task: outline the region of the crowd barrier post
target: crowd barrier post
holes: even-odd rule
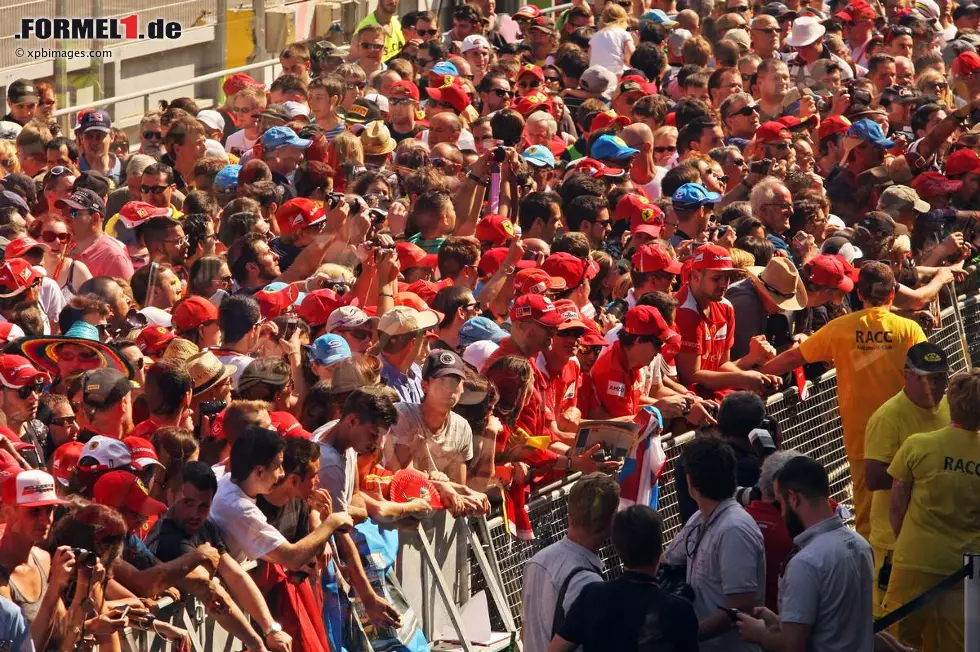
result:
[[[506,631],[510,633],[517,631],[517,627],[512,613],[503,593],[499,579],[499,570],[495,563],[491,564],[481,544],[480,539],[472,526],[471,522],[468,528],[470,548],[485,579],[490,596],[498,611],[504,624]],[[473,522],[481,524],[484,532],[486,531],[486,519],[482,516],[478,519],[473,519]],[[486,539],[492,548],[492,543],[488,535]]]
[[[419,539],[424,559],[427,565],[431,577],[442,600],[443,605],[458,637],[460,645],[465,652],[473,652],[474,648],[470,642],[469,637],[463,626],[461,613],[446,581],[442,574],[440,565],[436,558],[434,547],[425,532],[420,522],[415,530]],[[427,640],[432,641],[432,636],[426,631]]]
[[[965,616],[964,631],[965,652],[980,652],[980,553],[966,553],[964,557],[964,563],[970,567],[970,571],[964,580],[965,584],[964,612]]]

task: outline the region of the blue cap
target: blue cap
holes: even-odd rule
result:
[[[100,131],[107,134],[111,131],[112,123],[110,116],[105,110],[100,109],[96,109],[87,112],[79,119],[79,128],[83,134],[89,131]]]
[[[269,129],[262,135],[261,144],[266,150],[271,151],[283,146],[293,146],[305,149],[311,144],[311,140],[300,138],[291,128],[282,126],[277,126]]]
[[[524,150],[521,157],[528,163],[537,167],[549,167],[554,168],[556,164],[554,156],[550,149],[541,145],[533,145]]]
[[[897,144],[892,140],[886,138],[880,126],[875,122],[869,119],[861,119],[853,122],[846,132],[846,136],[855,136],[889,150]]]
[[[509,334],[504,330],[494,321],[485,317],[479,316],[468,319],[461,327],[458,334],[460,345],[464,347],[476,342],[489,340],[496,344],[498,344]]]
[[[663,11],[659,9],[654,9],[645,12],[641,16],[641,20],[649,20],[662,25],[670,27],[676,25],[678,22],[672,19]]]
[[[351,358],[352,354],[351,350],[347,342],[341,336],[334,334],[325,334],[314,341],[310,348],[310,354],[312,359],[323,365],[330,365]]]
[[[218,191],[223,192],[236,189],[238,185],[238,176],[243,166],[237,164],[228,165],[221,169],[216,175],[214,181],[214,186]]]
[[[705,187],[700,184],[694,183],[686,183],[679,187],[672,196],[672,203],[678,206],[689,207],[700,206],[717,203],[721,198],[721,194],[708,191]]]
[[[263,287],[263,291],[272,292],[277,292],[286,289],[289,285],[283,282],[272,282]],[[299,306],[308,294],[304,292],[299,292],[296,299],[292,305],[295,306]]]
[[[623,160],[631,157],[639,153],[639,150],[629,147],[621,137],[606,134],[600,137],[593,143],[590,154],[591,158],[602,160]]]
[[[97,327],[84,321],[76,321],[63,335],[67,338],[72,338],[89,340],[94,341],[101,341],[99,332]]]
[[[431,74],[442,75],[448,75],[459,76],[458,70],[453,63],[446,61],[438,61],[431,69]]]

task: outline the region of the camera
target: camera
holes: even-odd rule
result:
[[[614,461],[617,459],[609,445],[604,442],[599,442],[601,447],[592,454],[592,460],[598,463],[603,463],[609,461]]]
[[[200,416],[213,416],[225,409],[226,405],[225,401],[211,401],[209,402],[201,402],[198,409]]]
[[[752,162],[749,167],[751,173],[760,174],[767,174],[774,160],[767,158]]]
[[[503,147],[496,147],[493,152],[494,161],[498,163],[503,163],[506,159],[506,149]]]
[[[95,567],[99,557],[93,552],[83,548],[72,548],[72,551],[76,559],[77,564],[90,569]]]
[[[768,417],[765,417],[759,426],[748,433],[748,437],[749,441],[759,458],[763,458],[767,457],[776,451],[778,447],[779,431],[775,421]]]

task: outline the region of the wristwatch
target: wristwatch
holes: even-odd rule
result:
[[[274,621],[269,627],[267,631],[264,633],[263,638],[267,639],[271,636],[278,633],[284,631],[280,623]]]

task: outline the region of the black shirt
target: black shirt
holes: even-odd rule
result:
[[[171,519],[166,517],[159,520],[146,536],[145,544],[160,560],[165,562],[174,560],[208,542],[222,554],[226,553],[226,549],[217,526],[208,519],[194,535],[189,535]]]
[[[689,652],[698,650],[698,621],[691,603],[662,591],[650,576],[627,570],[621,577],[610,582],[597,582],[585,586],[569,611],[558,633],[563,639],[580,645],[585,652]]]
[[[309,520],[310,512],[309,507],[305,500],[299,499],[292,500],[280,507],[268,502],[261,494],[256,500],[258,507],[267,518],[269,523],[275,527],[290,543],[296,543],[309,533]]]
[[[297,194],[291,181],[287,177],[276,172],[272,172],[272,181],[281,188],[282,196],[279,204],[280,206],[291,199],[296,198]]]
[[[281,237],[276,237],[269,241],[270,249],[279,256],[279,266],[281,271],[285,271],[292,265],[299,254],[303,251],[303,247],[298,247],[290,243],[283,241]]]
[[[417,124],[410,132],[397,132],[392,124],[388,123],[389,132],[394,140],[398,143],[402,142],[404,140],[412,138],[417,138],[425,129]]]

